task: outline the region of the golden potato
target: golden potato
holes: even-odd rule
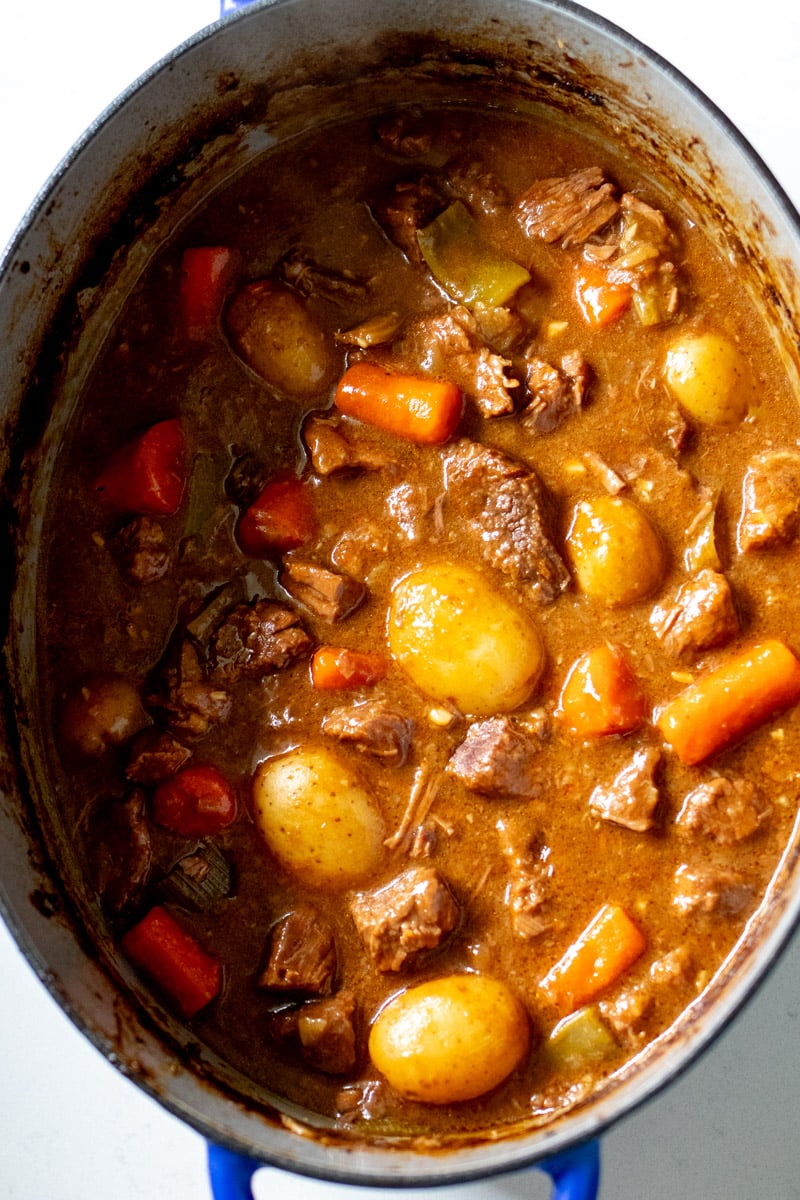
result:
[[[376,869],[382,857],[385,827],[374,798],[350,768],[327,747],[306,745],[261,763],[254,776],[253,799],[256,824],[270,849],[285,869],[303,878],[305,882],[323,889],[344,889],[364,880]]]
[[[543,647],[538,633],[526,615],[503,597],[482,575],[468,567],[440,562],[411,573],[396,584],[391,597],[388,624],[388,641],[392,655],[425,694],[436,700],[453,703],[464,713],[483,714],[510,711],[526,700],[537,682],[543,666]]]
[[[632,501],[616,496],[605,496],[577,504],[566,540],[566,551],[579,588],[583,593],[612,607],[629,604],[643,598],[655,590],[661,581],[665,568],[665,552],[660,538],[647,516]]]
[[[456,974],[428,981],[398,994],[381,1010],[369,1033],[369,1053],[372,1061],[394,1089],[405,1098],[433,1104],[450,1104],[477,1098],[502,1083],[528,1053],[530,1042],[529,1020],[523,1005],[504,983],[488,975]]]
[[[667,383],[678,402],[688,415],[707,425],[724,426],[737,424],[747,415],[748,406],[746,366],[738,349],[722,335],[710,333],[682,336],[669,348],[666,357],[664,372]]]
[[[334,367],[332,352],[323,333],[301,299],[288,289],[275,286],[268,281],[262,280],[245,285],[234,296],[225,313],[225,326],[234,349],[249,367],[269,384],[292,397],[302,399],[320,393],[331,380]]]

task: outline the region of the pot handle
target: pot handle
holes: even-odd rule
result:
[[[597,1141],[590,1141],[555,1155],[536,1164],[537,1168],[549,1174],[554,1184],[551,1200],[596,1200],[599,1178],[599,1146]],[[208,1166],[213,1200],[254,1200],[250,1184],[254,1173],[264,1164],[212,1143],[208,1143]]]

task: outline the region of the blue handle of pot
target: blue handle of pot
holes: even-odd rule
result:
[[[550,1176],[554,1185],[551,1200],[596,1200],[599,1178],[599,1146],[595,1140],[563,1152],[535,1165]],[[209,1142],[208,1147],[208,1164],[213,1200],[254,1200],[251,1185],[252,1176],[264,1164]]]

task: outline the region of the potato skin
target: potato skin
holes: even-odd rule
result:
[[[449,1104],[474,1099],[500,1085],[528,1053],[530,1045],[530,1023],[523,1005],[504,983],[487,975],[457,974],[430,980],[396,995],[380,1012],[372,1026],[369,1038],[369,1057],[395,1091],[405,1098],[432,1104]]]
[[[634,603],[653,592],[662,580],[665,569],[665,553],[659,536],[648,518],[632,501],[616,496],[603,496],[593,500],[579,502],[566,538],[566,551],[580,591],[613,607]]]
[[[667,352],[664,371],[667,384],[686,413],[703,424],[715,426],[731,426],[740,422],[747,414],[746,367],[739,352],[733,344],[720,334],[709,332],[679,338]]]
[[[255,373],[278,390],[294,398],[303,399],[320,393],[330,381],[334,368],[333,358],[323,334],[301,299],[286,288],[277,287],[264,279],[243,286],[230,301],[225,312],[224,324],[232,344],[239,355]]]
[[[421,691],[435,700],[454,703],[460,711],[476,715],[510,711],[528,699],[541,674],[545,654],[539,634],[525,614],[506,600],[481,574],[468,567],[445,562],[423,567],[401,579],[394,587],[388,616],[388,640],[391,653]]]
[[[384,823],[373,797],[350,768],[325,746],[304,745],[261,763],[256,771],[253,788],[253,805],[256,824],[271,851],[285,869],[303,878],[305,882],[325,890],[343,890],[369,877],[378,867],[383,853]]]

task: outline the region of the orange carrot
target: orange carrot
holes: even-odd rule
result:
[[[644,715],[644,697],[628,662],[620,648],[606,643],[577,658],[572,666],[564,683],[555,715],[568,729],[582,737],[588,737],[627,732],[637,727]]]
[[[454,433],[462,414],[462,393],[454,383],[412,374],[388,372],[373,362],[361,361],[348,368],[337,387],[334,403],[341,412],[413,442],[423,444],[436,444],[444,442]]]
[[[646,940],[642,932],[621,906],[607,902],[598,912],[589,924],[542,980],[539,987],[564,1016],[574,1011],[590,1001],[611,984],[642,954],[646,947]]]
[[[222,967],[218,960],[206,952],[192,936],[184,930],[165,908],[156,905],[120,939],[122,950],[133,963],[163,989],[176,1004],[183,1016],[190,1018],[211,1001],[220,991],[222,980]]]
[[[237,533],[239,543],[245,554],[253,557],[264,556],[273,551],[281,552],[299,547],[315,535],[317,523],[310,491],[304,482],[292,476],[277,476],[267,482],[251,505],[245,510],[239,522]]]
[[[663,707],[657,717],[657,725],[682,762],[692,765],[700,762],[776,714],[800,701],[800,662],[785,644],[776,640],[768,640],[738,654],[688,687]]]
[[[330,645],[323,645],[316,649],[311,659],[311,677],[313,686],[320,690],[335,690],[373,685],[386,676],[387,664],[383,655],[357,651]]]
[[[630,285],[622,283],[611,283],[602,267],[585,262],[581,267],[576,283],[576,298],[587,323],[596,328],[604,327],[623,314],[631,305],[633,293]]]

